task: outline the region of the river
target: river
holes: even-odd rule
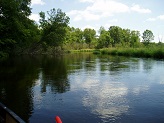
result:
[[[53,56],[24,56],[14,57],[0,62],[0,102],[2,102],[27,122],[34,123],[55,123],[54,117],[58,115],[62,119],[63,123],[164,123],[164,61],[162,60],[147,59],[141,58],[134,58],[115,56],[95,55],[88,53],[80,54],[69,54],[62,56],[55,57]]]

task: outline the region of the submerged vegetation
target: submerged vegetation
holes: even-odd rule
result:
[[[147,29],[141,34],[140,32],[136,30],[124,29],[118,26],[110,26],[107,30],[102,26],[99,30],[98,34],[96,34],[96,30],[89,28],[82,30],[80,28],[70,27],[69,22],[70,18],[60,9],[52,9],[46,13],[42,12],[39,13],[40,17],[39,24],[29,19],[30,13],[31,15],[31,10],[30,6],[31,0],[21,0],[17,1],[13,0],[1,0],[0,3],[0,58],[10,56],[8,55],[31,54],[59,54],[64,51],[83,52],[92,52],[96,54],[101,54],[120,55],[140,57],[145,57],[164,58],[164,44],[160,41],[157,43],[152,43],[154,36],[152,31]]]

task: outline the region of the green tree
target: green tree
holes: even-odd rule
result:
[[[138,31],[131,31],[130,36],[130,46],[133,47],[138,46],[140,42],[140,32]]]
[[[90,49],[90,45],[92,41],[94,41],[96,35],[96,31],[94,29],[86,28],[83,33],[84,35],[85,42],[86,42],[89,46]]]
[[[83,48],[83,42],[84,44],[83,36],[83,32],[80,28],[68,27],[67,29],[66,40],[65,45],[66,45],[68,49],[79,49]]]
[[[112,39],[112,46],[115,47],[117,43],[118,44],[121,44],[123,40],[123,37],[122,28],[117,26],[111,26],[108,31],[110,32],[110,35]]]
[[[29,6],[31,2],[31,0],[0,0],[0,41],[0,52],[12,53],[17,52],[22,53],[24,49],[28,47],[35,39],[36,41],[36,35],[40,35],[38,33],[37,25],[33,21],[29,19],[29,15],[31,14],[31,9]]]
[[[77,43],[81,43],[83,39],[83,31],[79,28],[77,28],[71,27],[69,31],[70,41],[71,42]]]
[[[75,31],[76,42],[79,43],[83,43],[83,32],[80,28],[76,28]]]
[[[47,22],[45,13],[41,11],[39,14],[40,18],[39,21],[40,25],[38,26],[42,29],[40,30],[44,30],[48,25],[48,22]]]
[[[57,10],[53,8],[52,10],[51,8],[51,10],[47,12],[48,16],[48,17],[47,21],[45,18],[45,14],[46,13],[42,12],[39,13],[41,18],[39,22],[40,22],[40,26],[42,30],[42,35],[41,42],[47,45],[48,46],[61,46],[64,42],[66,38],[65,39],[67,30],[66,28],[68,27],[69,22],[69,18],[64,12],[63,13],[61,9],[57,9]]]
[[[102,25],[98,31],[100,35],[105,32],[107,31],[105,29]]]
[[[124,44],[123,42],[124,46],[125,47],[129,47],[130,45],[131,31],[130,29],[124,29],[122,30],[123,36],[123,40]]]
[[[152,31],[150,30],[146,30],[143,32],[142,39],[143,37],[143,42],[146,46],[147,45],[153,40],[154,40],[154,36]]]
[[[112,40],[110,34],[110,32],[105,30],[105,28],[104,27],[100,27],[99,31],[100,35],[98,41],[97,49],[98,48],[100,48],[107,47],[105,48],[109,47],[110,44]]]

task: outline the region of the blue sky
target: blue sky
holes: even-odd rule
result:
[[[53,8],[60,8],[64,12],[70,17],[70,26],[74,26],[74,27],[83,29],[88,28],[93,28],[97,30],[102,26],[106,28],[107,29],[111,26],[119,26],[123,28],[127,28],[133,30],[139,30],[142,36],[143,31],[147,29],[151,30],[154,33],[155,37],[154,43],[160,41],[164,42],[164,11],[163,7],[164,3],[164,0],[110,0],[32,0],[31,5],[32,11],[32,15],[29,17],[37,22],[39,19],[39,17],[38,13],[41,11],[45,12],[48,11]]]

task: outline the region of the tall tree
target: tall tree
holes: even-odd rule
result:
[[[85,41],[89,46],[90,49],[90,43],[94,40],[96,35],[96,31],[94,29],[86,28],[83,33],[84,33],[84,37]]]
[[[51,10],[47,12],[48,16],[48,17],[47,21],[45,18],[45,14],[46,13],[42,12],[39,13],[41,18],[40,20],[40,24],[42,29],[42,37],[41,41],[47,45],[50,46],[61,46],[65,40],[66,32],[67,32],[66,28],[68,27],[69,22],[69,18],[64,12],[63,13],[61,9],[57,9],[57,11],[55,8],[51,9]]]
[[[100,35],[106,31],[104,27],[102,25],[98,31]]]
[[[36,24],[28,18],[31,13],[31,9],[29,6],[31,2],[31,0],[0,0],[0,36],[1,34],[0,41],[0,48],[1,52],[5,52],[10,53],[15,49],[18,48],[23,50],[22,48],[27,46],[31,41],[32,40],[36,40],[34,39],[35,37],[37,32],[34,31],[38,31],[37,28]],[[22,52],[21,50],[20,52]]]
[[[117,26],[111,26],[109,29],[110,35],[112,39],[113,43],[112,41],[112,46],[116,46],[114,45],[118,44],[122,43],[123,39],[123,37],[122,28]]]
[[[83,32],[80,28],[68,27],[67,30],[65,45],[67,48],[68,49],[82,49],[83,47],[84,41],[83,36]]]
[[[100,27],[99,31],[100,35],[98,40],[98,44],[97,47],[100,48],[106,47],[107,48],[110,44],[112,41],[110,34],[110,32],[105,30],[105,28],[104,27]]]
[[[138,31],[131,31],[130,36],[130,46],[133,47],[137,46],[139,44],[140,40],[140,32]]]
[[[124,29],[122,30],[123,36],[124,46],[128,46],[129,48],[130,44],[131,32],[131,30],[129,29]]]
[[[150,30],[145,30],[143,33],[142,39],[143,37],[143,42],[146,46],[147,45],[153,40],[154,40],[154,36],[152,31]]]

